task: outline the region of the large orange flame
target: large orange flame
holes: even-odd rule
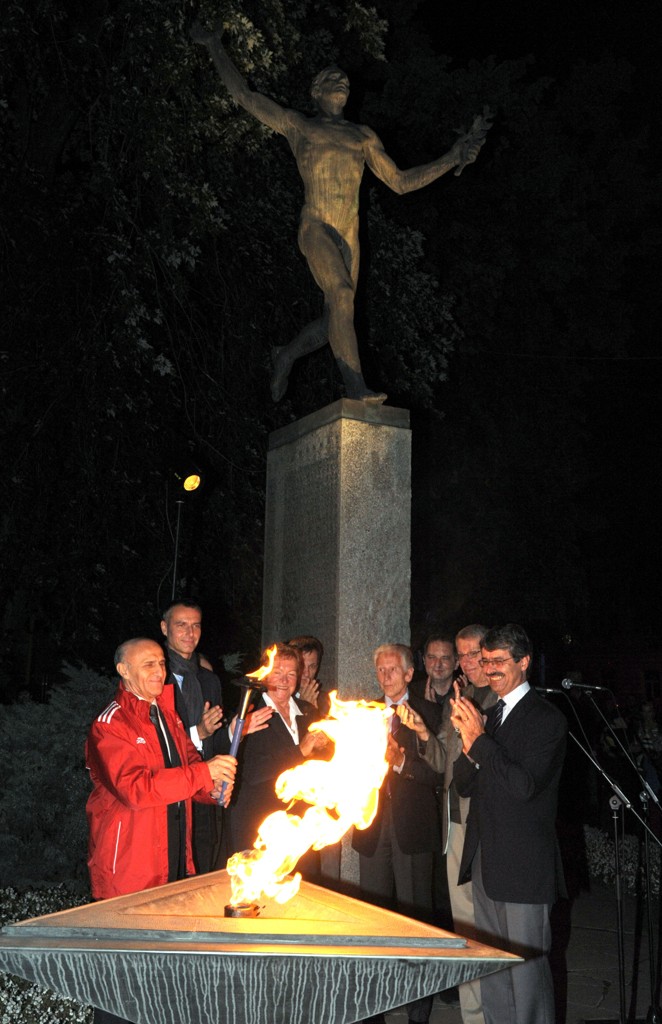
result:
[[[301,856],[311,848],[317,850],[339,841],[352,825],[363,830],[370,825],[377,811],[379,791],[388,767],[385,755],[391,712],[380,703],[361,701],[341,701],[334,690],[330,695],[331,707],[327,718],[310,726],[310,731],[323,732],[336,745],[332,760],[311,759],[281,774],[276,783],[276,794],[285,805],[302,800],[310,805],[302,816],[291,814],[284,810],[269,815],[261,824],[253,850],[234,854],[228,861],[227,868],[231,877],[233,905],[256,901],[263,894],[283,904],[297,893],[301,879],[300,873],[288,878]]]
[[[260,667],[251,673],[247,673],[246,678],[253,679],[260,681],[269,675],[272,671],[277,650],[277,645],[274,645],[266,651],[267,659],[267,664]]]

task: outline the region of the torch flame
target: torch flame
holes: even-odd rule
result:
[[[275,658],[277,651],[277,645],[274,645],[267,650],[267,664],[258,668],[254,672],[246,674],[246,678],[253,679],[260,681],[270,674],[273,668]]]
[[[311,724],[309,732],[323,732],[336,746],[331,760],[310,759],[281,774],[276,783],[276,795],[286,805],[302,800],[311,806],[301,816],[278,810],[261,823],[253,850],[234,854],[228,861],[227,868],[231,877],[233,905],[256,901],[263,894],[279,903],[285,903],[297,893],[301,879],[300,873],[288,878],[300,857],[310,849],[318,850],[339,841],[352,825],[360,829],[368,828],[376,815],[380,788],[388,768],[385,753],[392,712],[381,703],[362,701],[341,701],[334,690],[330,695],[330,710],[327,719]]]

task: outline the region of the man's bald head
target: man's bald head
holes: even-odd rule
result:
[[[115,653],[115,664],[125,689],[141,699],[151,702],[162,693],[166,676],[166,667],[165,656],[161,646],[154,641],[146,638],[133,638],[120,644]]]

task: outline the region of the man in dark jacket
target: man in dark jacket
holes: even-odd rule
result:
[[[395,905],[400,912],[422,920],[430,920],[433,908],[432,883],[434,855],[441,845],[435,790],[442,778],[426,764],[418,752],[415,734],[401,724],[395,713],[387,750],[388,771],[380,791],[378,812],[372,824],[367,830],[354,830],[353,847],[359,853],[360,887],[365,900],[383,905]],[[403,644],[388,644],[377,647],[374,657],[377,679],[387,706],[396,706],[406,701],[424,720],[435,735],[441,726],[441,707],[408,693],[415,666],[411,649]],[[409,1020],[421,1024],[428,1021],[433,998],[427,997],[408,1006]]]
[[[200,640],[202,613],[198,605],[181,600],[165,610],[161,623],[161,630],[166,639],[166,652],[169,672],[167,682],[174,687],[175,707],[192,741],[204,760],[229,751],[229,739],[223,716],[221,683],[217,675],[200,665],[196,649]],[[205,873],[224,866],[222,852],[222,809],[198,803],[193,809],[193,853],[197,873]]]
[[[565,891],[555,828],[558,787],[565,753],[567,726],[565,717],[531,688],[526,677],[531,658],[531,643],[522,627],[511,624],[490,630],[481,641],[481,663],[489,685],[499,699],[486,716],[455,686],[451,722],[461,733],[462,751],[454,766],[454,780],[459,796],[471,798],[459,883],[472,879],[476,927],[486,943],[525,956],[525,962],[480,979],[485,1024],[554,1024],[552,976],[547,957],[551,942],[549,915],[552,904]]]

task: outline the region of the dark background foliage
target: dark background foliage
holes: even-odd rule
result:
[[[374,126],[401,167],[426,161],[442,153],[486,103],[496,115],[478,164],[407,197],[396,197],[367,173],[362,194],[363,275],[357,313],[367,378],[412,412],[414,455],[412,633],[419,640],[430,622],[520,620],[549,644],[656,643],[659,590],[655,460],[659,446],[659,134],[657,130],[659,7],[647,0],[625,10],[573,4],[420,3],[380,0],[375,9],[345,2],[204,3],[197,14],[225,23],[232,55],[255,87],[298,109],[310,109],[307,84],[319,67],[337,60],[353,81],[347,117]],[[203,470],[207,486],[183,507],[178,589],[198,595],[205,608],[205,647],[214,661],[227,651],[257,652],[260,628],[265,450],[269,431],[334,400],[342,391],[331,354],[324,349],[296,367],[286,400],[274,407],[267,391],[272,353],[320,310],[320,298],[294,242],[302,187],[286,144],[244,115],[229,100],[206,55],[187,42],[194,8],[175,0],[32,0],[4,5],[0,18],[0,235],[2,386],[0,412],[7,473],[0,513],[1,696],[9,701],[26,688],[39,698],[66,657],[106,670],[118,639],[156,629],[159,608],[169,600],[177,505],[172,470],[189,458]],[[575,655],[565,645],[559,656],[566,671]]]

